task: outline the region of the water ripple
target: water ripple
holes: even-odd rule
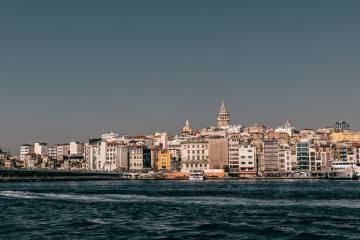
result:
[[[104,182],[15,183],[5,183],[0,186],[0,205],[3,209],[0,213],[0,238],[5,239],[163,239],[358,239],[360,226],[360,182],[326,181],[232,181],[228,182],[218,181],[197,183],[182,181],[108,181]]]

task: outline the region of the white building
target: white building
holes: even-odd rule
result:
[[[116,141],[120,140],[120,138],[119,134],[112,132],[108,132],[110,133],[103,134],[101,135],[101,139],[105,141]]]
[[[202,140],[190,140],[181,144],[182,166],[182,171],[198,170],[202,170],[209,169],[209,154],[208,149],[209,145],[208,141]]]
[[[34,143],[34,152],[35,154],[43,156],[44,155],[48,155],[48,148],[46,143],[41,143],[38,142]]]
[[[34,152],[34,145],[28,144],[23,144],[22,146],[21,144],[20,151],[20,160],[23,161],[25,160],[25,156],[29,154],[33,154]]]
[[[165,132],[157,132],[153,135],[145,137],[148,139],[153,139],[154,141],[154,145],[157,146],[162,146],[162,149],[167,149],[168,147],[168,143],[169,137],[167,133]],[[148,143],[144,142],[143,144],[151,146],[151,144],[149,145],[149,141]]]
[[[32,145],[26,144],[24,144],[20,146],[20,160],[23,161],[25,160],[25,156],[28,154],[30,154],[30,150],[31,146],[33,148],[35,147]]]
[[[241,144],[239,148],[239,170],[240,176],[252,175],[256,175],[256,147],[252,145],[248,144]]]
[[[55,146],[49,146],[48,149],[48,155],[50,159],[57,159],[57,147]]]
[[[108,142],[102,141],[100,147],[100,159],[99,159],[103,165],[101,170],[109,171],[120,170],[127,170],[128,168],[128,148],[123,145],[118,143],[119,142]]]
[[[101,160],[100,157],[100,149],[101,139],[90,139],[88,143],[85,144],[84,149],[84,157],[90,171],[91,170],[101,170],[104,164]]]
[[[70,150],[70,156],[79,156],[83,155],[84,150],[84,146],[83,143],[78,143],[80,142],[72,141],[74,142],[70,142],[69,146]]]
[[[105,141],[101,139],[91,139],[88,144],[87,142],[84,147],[85,151],[85,159],[87,163],[90,170],[108,171],[123,170],[128,170],[128,148],[120,142],[114,141]],[[110,138],[104,138],[107,139],[112,139]]]

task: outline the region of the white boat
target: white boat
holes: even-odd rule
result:
[[[343,178],[353,178],[354,176],[359,177],[360,177],[360,167],[358,166],[354,163],[350,162],[337,161],[332,163],[332,170],[335,174],[336,172],[336,177]]]
[[[204,180],[204,177],[203,170],[191,170],[190,173],[189,180],[197,181],[198,180]]]

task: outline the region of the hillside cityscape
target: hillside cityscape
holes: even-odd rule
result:
[[[317,129],[305,129],[297,130],[288,120],[281,126],[275,129],[268,128],[260,124],[244,127],[240,125],[231,125],[230,114],[222,101],[217,117],[217,126],[196,130],[192,129],[188,120],[178,135],[172,136],[165,132],[157,132],[152,135],[144,136],[121,136],[117,133],[111,132],[89,140],[85,143],[73,141],[68,143],[49,146],[47,143],[39,142],[20,145],[20,156],[14,156],[1,150],[0,157],[1,168],[40,169],[104,171],[108,172],[117,171],[137,173],[160,172],[164,174],[169,178],[186,177],[193,171],[198,171],[208,177],[280,177],[311,176],[322,177],[331,175],[335,176],[352,177],[359,174],[360,158],[360,132],[350,132],[349,123],[342,121],[336,122],[334,127],[329,127]]]

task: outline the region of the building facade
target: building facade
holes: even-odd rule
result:
[[[209,169],[209,142],[205,140],[198,140],[194,139],[182,143],[181,145],[182,153],[182,171],[197,170],[202,170]]]
[[[256,176],[257,172],[257,159],[256,148],[254,145],[248,144],[241,144],[239,148],[239,176],[241,177]]]
[[[279,161],[278,159],[279,155],[278,148],[278,142],[275,140],[265,140],[263,144],[263,155],[264,167],[264,171],[265,175],[274,175],[278,174],[278,165]]]
[[[151,150],[148,148],[141,146],[133,146],[129,147],[129,170],[139,171],[148,169],[147,170],[151,169]]]

